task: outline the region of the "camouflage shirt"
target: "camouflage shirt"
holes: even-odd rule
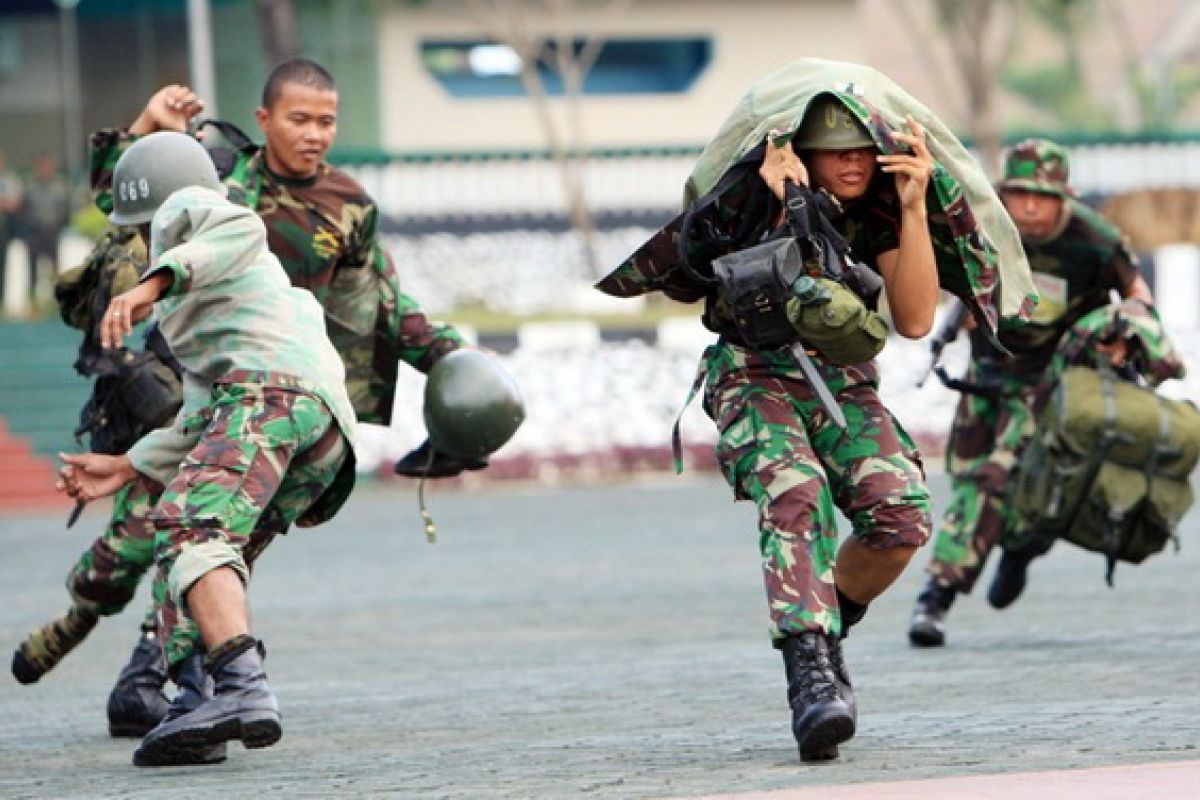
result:
[[[286,386],[298,388],[320,398],[332,413],[349,441],[353,441],[355,415],[344,385],[342,361],[322,329],[322,309],[310,293],[291,286],[276,257],[266,248],[266,230],[256,214],[203,187],[190,187],[174,193],[155,213],[151,231],[151,266],[142,278],[168,271],[174,280],[166,294],[155,304],[155,319],[184,370],[184,403],[174,426],[150,432],[129,449],[129,457],[138,471],[167,484],[183,459],[199,441],[204,428],[188,424],[195,414],[208,405],[213,384],[234,371],[275,375]]]
[[[1077,200],[1064,198],[1067,220],[1061,233],[1048,241],[1022,240],[1041,299],[1028,324],[1001,331],[1000,341],[1013,352],[1014,358],[1005,362],[1005,368],[1035,371],[1044,369],[1062,336],[1085,314],[1108,303],[1110,289],[1125,295],[1139,274],[1135,258],[1128,249],[1119,231],[1099,214]],[[977,334],[971,339],[976,352],[985,353],[990,350]]]
[[[452,327],[430,323],[413,299],[402,293],[392,260],[377,238],[378,210],[363,188],[347,174],[322,162],[314,178],[302,180],[284,178],[269,172],[262,147],[249,147],[237,152],[225,181],[231,200],[255,208],[267,228],[269,248],[279,259],[293,285],[310,290],[324,307],[329,336],[345,362],[347,387],[360,420],[385,424],[390,420],[399,360],[425,373],[443,355],[462,346],[462,339]],[[98,207],[110,211],[112,170],[124,149],[137,138],[125,131],[110,128],[92,134],[90,141],[91,180]]]

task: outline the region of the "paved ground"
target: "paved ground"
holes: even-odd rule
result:
[[[234,746],[227,764],[210,768],[140,770],[129,765],[133,742],[108,739],[102,713],[107,690],[132,642],[141,606],[103,624],[77,652],[34,688],[0,677],[0,798],[330,798],[678,798],[791,789],[785,796],[810,797],[814,788],[844,785],[828,797],[991,796],[980,786],[1008,773],[1143,764],[1133,796],[1181,796],[1168,788],[1200,760],[1200,590],[1200,517],[1193,511],[1183,532],[1183,551],[1117,570],[1115,590],[1104,586],[1102,559],[1062,545],[1034,567],[1029,595],[1007,612],[992,612],[980,597],[966,598],[951,616],[951,646],[939,652],[911,650],[903,633],[921,575],[915,565],[874,609],[846,645],[860,700],[860,732],[833,764],[801,766],[790,738],[781,661],[767,644],[751,507],[732,504],[716,479],[687,476],[646,485],[572,489],[533,488],[433,493],[430,500],[442,534],[437,545],[425,544],[409,484],[367,488],[329,527],[292,533],[263,557],[252,593],[256,630],[269,647],[268,669],[285,714],[285,738],[273,749],[250,752]],[[60,579],[101,518],[93,512],[72,532],[64,532],[61,516],[0,519],[1,644],[6,650],[65,603]],[[913,794],[880,793],[848,784],[949,778],[953,793],[930,795],[931,784],[913,784]],[[1161,791],[1144,790],[1158,776]]]

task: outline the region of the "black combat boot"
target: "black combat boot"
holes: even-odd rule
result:
[[[161,724],[166,724],[194,710],[213,696],[214,681],[204,669],[204,653],[197,653],[180,663],[174,670],[174,680],[179,690],[171,703]],[[193,748],[168,749],[149,747],[143,742],[134,752],[133,764],[139,766],[196,765],[216,764],[226,760],[226,744],[222,742],[214,745],[200,745]]]
[[[34,631],[21,643],[13,655],[11,669],[16,680],[23,684],[32,684],[56,666],[63,657],[85,639],[98,622],[99,616],[94,606],[75,604],[65,614]]]
[[[267,747],[277,743],[282,734],[277,701],[267,685],[263,662],[266,650],[250,636],[240,636],[236,645],[210,659],[207,670],[214,680],[214,694],[193,710],[171,720],[166,720],[147,735],[138,749],[147,765],[161,766],[196,763],[205,748],[239,738],[247,749]]]
[[[954,588],[940,584],[935,578],[930,578],[917,600],[911,620],[908,636],[912,645],[918,647],[933,647],[945,645],[945,630],[944,623],[946,615],[956,596],[957,592]]]
[[[463,459],[433,449],[431,442],[427,439],[422,444],[399,459],[394,466],[394,473],[407,477],[436,479],[456,476],[466,470],[478,470],[486,468],[490,462],[484,457]]]
[[[788,700],[793,712],[792,728],[798,745],[801,760],[806,761],[833,759],[838,756],[838,744],[851,738],[855,731],[855,720],[848,705],[839,695],[838,685],[830,661],[827,638],[822,632],[808,631],[804,633],[789,635],[781,645],[788,682]]]
[[[997,609],[1006,608],[1018,599],[1025,587],[1028,567],[1035,558],[1047,552],[1052,541],[1045,542],[1036,539],[1019,549],[1004,550],[988,592],[987,598],[990,605]]]
[[[121,671],[108,699],[107,712],[110,735],[114,737],[142,737],[156,726],[167,715],[168,701],[163,691],[167,678],[166,662],[160,642],[155,632],[143,629],[127,663]]]
[[[852,718],[856,725],[857,719],[857,707],[856,698],[842,649],[843,636],[838,635],[826,634],[826,644],[830,665],[836,682],[839,695],[849,710]]]

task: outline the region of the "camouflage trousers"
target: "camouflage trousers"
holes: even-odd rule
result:
[[[253,563],[276,535],[283,533],[329,487],[349,453],[349,444],[326,406],[311,394],[285,387],[239,383],[218,385],[210,404],[188,422],[204,428],[204,435],[166,487],[142,476],[125,488],[118,497],[109,527],[81,558],[67,583],[72,594],[89,599],[102,598],[102,613],[115,613],[129,601],[141,576],[157,563],[152,593],[158,630],[170,663],[178,663],[195,651],[200,636],[182,600],[189,588],[207,572],[223,567],[233,568],[246,583]]]
[[[935,538],[933,555],[926,571],[940,583],[965,593],[970,592],[983,569],[990,552],[997,544],[1018,548],[1025,536],[1009,497],[1010,478],[1036,428],[1036,416],[1048,395],[1048,389],[1036,375],[1032,378],[998,375],[988,383],[996,393],[985,395],[962,394],[958,404],[947,448],[947,470],[951,478],[951,498]]]
[[[877,396],[877,372],[873,362],[848,368],[815,362],[849,423],[845,432],[832,421],[788,352],[763,353],[720,342],[707,350],[705,408],[720,430],[716,453],[720,467],[738,500],[752,500],[758,508],[760,541],[772,639],[777,642],[788,635],[810,630],[839,634],[842,628],[836,588],[838,539],[837,507],[851,522],[852,534],[872,549],[922,546],[931,534],[930,497],[919,456],[913,442]]]

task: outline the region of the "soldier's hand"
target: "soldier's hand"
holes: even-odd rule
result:
[[[81,454],[59,454],[64,463],[60,469],[56,489],[78,501],[89,502],[114,494],[135,477],[136,473],[127,455],[113,456],[93,453]]]
[[[129,127],[130,132],[139,135],[143,135],[163,130],[183,132],[192,118],[204,110],[204,102],[187,86],[172,84],[162,88],[153,95],[137,119]]]
[[[895,131],[892,135],[896,141],[908,146],[910,151],[876,156],[882,172],[894,174],[897,193],[904,208],[923,211],[925,206],[925,195],[929,180],[934,170],[934,162],[926,143],[926,135],[924,130],[910,115],[905,118],[910,132]]]
[[[1100,353],[1107,356],[1112,366],[1117,369],[1123,368],[1128,360],[1130,355],[1129,341],[1126,338],[1118,337],[1109,343],[1099,342],[1095,345],[1095,349]]]
[[[103,348],[113,348],[121,346],[124,338],[132,333],[134,325],[148,317],[160,294],[152,278],[113,298],[110,302],[100,323],[100,343]]]
[[[781,201],[785,200],[785,183],[789,180],[799,185],[807,186],[809,177],[805,165],[794,151],[790,140],[785,141],[777,147],[775,143],[776,132],[772,131],[767,138],[763,162],[759,169],[760,176],[771,190]]]

